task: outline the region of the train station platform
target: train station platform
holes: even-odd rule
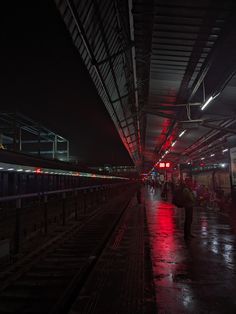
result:
[[[209,209],[195,208],[192,230],[196,236],[185,242],[183,234],[184,210],[174,207],[170,202],[161,200],[160,190],[151,189],[144,187],[142,191],[142,203],[138,204],[135,193],[130,201],[126,198],[127,205],[123,208],[122,201],[115,207],[107,204],[103,211],[105,218],[100,214],[75,233],[70,234],[54,251],[45,252],[43,256],[26,269],[22,270],[22,276],[15,275],[7,289],[2,289],[0,296],[0,313],[37,313],[102,314],[106,313],[125,314],[168,314],[199,313],[230,314],[236,313],[236,273],[235,269],[236,259],[236,214],[217,211]],[[118,214],[118,219],[115,225],[112,219]],[[112,223],[115,227],[106,230]]]
[[[193,225],[192,227],[195,237],[186,242],[183,236],[184,210],[173,206],[170,202],[161,200],[159,190],[144,188],[142,194],[142,205],[133,206],[115,237],[111,240],[109,248],[100,261],[96,271],[92,275],[71,309],[70,314],[87,313],[151,313],[171,314],[196,313],[236,313],[236,274],[235,270],[236,256],[236,218],[227,213],[205,209],[195,208]]]
[[[172,204],[161,200],[159,191],[147,189],[144,193],[144,199],[147,215],[148,224],[150,236],[150,242],[154,281],[156,293],[156,298],[158,313],[168,314],[195,313],[224,313],[231,314],[236,313],[236,213],[228,213],[200,208],[195,208],[192,229],[195,237],[188,241],[184,241],[183,232],[184,210],[179,208],[175,208]]]

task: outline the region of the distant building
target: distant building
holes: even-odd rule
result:
[[[63,161],[69,161],[70,157],[69,150],[69,141],[65,138],[42,125],[39,122],[35,121],[28,117],[19,113],[10,113],[0,112],[0,126],[1,130],[0,137],[0,149],[6,149],[12,151],[25,153],[53,159],[57,159]]]

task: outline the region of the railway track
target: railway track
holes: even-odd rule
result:
[[[66,313],[74,299],[78,294],[106,246],[110,238],[119,225],[128,208],[128,201],[124,202],[119,201],[113,208],[107,208],[102,212],[97,212],[83,223],[79,223],[71,226],[63,233],[49,242],[39,249],[34,251],[26,258],[1,275],[0,296],[0,314],[11,313],[44,313]]]

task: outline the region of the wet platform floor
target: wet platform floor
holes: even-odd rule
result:
[[[159,314],[200,313],[236,313],[236,225],[235,212],[231,213],[226,213],[218,212],[208,209],[195,208],[194,213],[194,218],[192,230],[196,237],[188,241],[184,241],[183,234],[184,213],[183,209],[176,208],[170,203],[161,200],[159,191],[145,189],[143,193],[147,216],[150,238],[151,255],[153,266],[153,272],[156,295],[157,308]]]

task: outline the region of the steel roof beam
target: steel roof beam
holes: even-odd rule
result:
[[[236,134],[236,130],[234,129],[229,128],[215,125],[205,122],[203,122],[202,124],[201,122],[201,126],[215,130],[218,130],[223,132],[228,133]]]
[[[127,148],[129,148],[129,145],[125,136],[124,131],[122,127],[116,111],[113,105],[113,103],[108,90],[103,80],[103,78],[100,70],[98,65],[97,67],[97,64],[96,59],[90,44],[88,40],[82,23],[77,12],[77,10],[72,0],[66,0],[69,9],[74,20],[76,26],[89,56],[90,56],[91,63],[92,63],[97,74],[97,76],[106,95],[108,99],[111,106],[112,110],[124,139],[125,139]],[[120,98],[121,97],[119,92],[118,94]],[[131,153],[131,158],[133,158],[132,154]],[[111,61],[108,62],[111,63]]]
[[[116,53],[115,53],[112,55],[102,60],[97,62],[97,64],[98,66],[103,65],[103,64],[113,60],[114,59],[118,56],[123,54],[129,50],[134,46],[134,43],[132,43],[129,45],[124,49],[120,50]]]
[[[141,110],[144,112],[144,113],[158,116],[165,118],[167,118],[171,120],[175,120],[175,121],[177,120],[176,116],[173,116],[169,114],[166,114],[161,112],[155,111],[144,109]]]
[[[117,80],[114,69],[110,54],[109,47],[107,42],[106,35],[104,29],[103,22],[100,15],[100,10],[97,0],[94,0],[93,2],[95,6],[97,15],[98,17],[98,22],[99,24],[102,37],[106,52],[108,57],[108,61],[112,75],[117,92],[120,103],[123,113],[123,114],[126,118],[126,112],[124,109],[124,105],[121,97],[120,90],[118,85]],[[122,130],[121,123],[120,125],[120,126]],[[128,141],[127,144],[129,145]],[[138,146],[138,143],[137,144]]]

